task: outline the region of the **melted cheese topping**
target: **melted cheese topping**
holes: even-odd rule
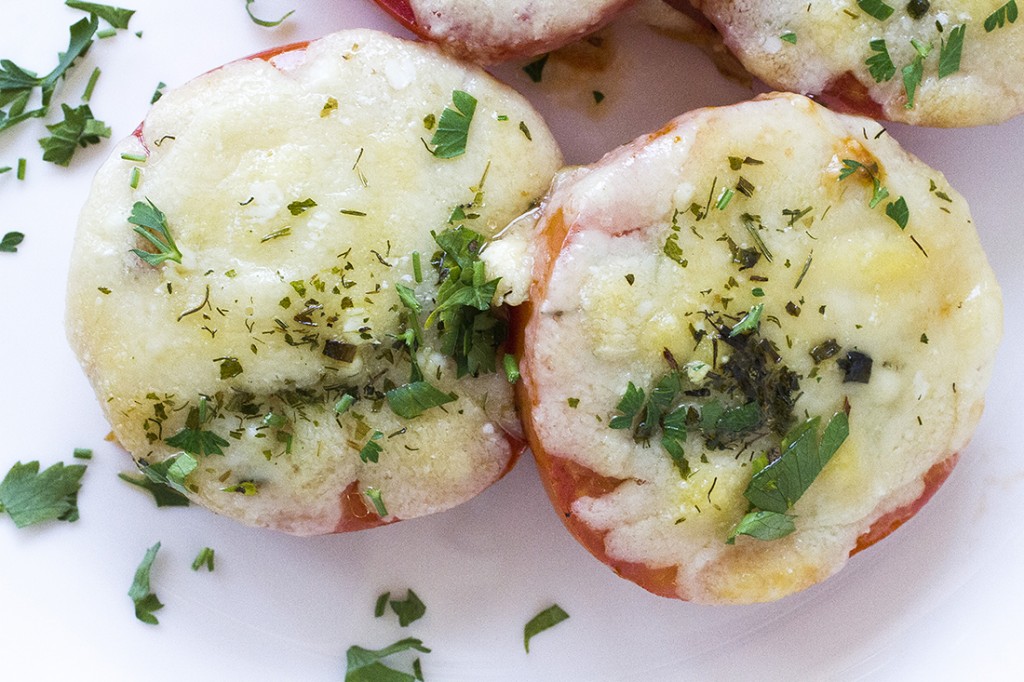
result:
[[[912,18],[909,8],[919,3],[885,3],[896,11],[882,21],[864,12],[855,0],[808,3],[801,0],[696,0],[695,4],[720,28],[728,45],[750,71],[774,87],[815,95],[833,88],[846,105],[872,115],[875,108],[864,105],[861,89],[881,107],[881,115],[890,120],[937,126],[963,126],[998,123],[1024,111],[1024,60],[1018,58],[1024,48],[1024,26],[1019,22],[985,32],[985,20],[1006,2],[1002,0],[933,0],[921,3],[926,8],[918,18]],[[939,79],[939,66],[944,44],[957,26],[966,26],[959,70]],[[902,71],[919,55],[911,41],[932,47],[923,61],[923,79],[916,91],[913,107],[908,109]],[[891,78],[877,83],[865,61],[879,54],[870,44],[882,38],[895,70]],[[795,45],[781,39],[788,33],[795,34]],[[848,73],[856,82],[842,79]]]
[[[455,206],[465,205],[466,226],[490,237],[543,193],[562,158],[543,122],[523,99],[479,70],[457,64],[434,49],[365,30],[335,34],[267,61],[256,59],[230,64],[167,94],[154,106],[137,136],[123,140],[99,172],[81,217],[69,284],[68,333],[120,442],[139,460],[155,464],[178,451],[165,442],[184,428],[188,414],[207,395],[208,421],[201,427],[228,441],[221,455],[199,456],[199,467],[187,480],[195,501],[245,522],[303,534],[330,532],[342,521],[343,490],[378,488],[391,519],[412,517],[452,507],[476,494],[504,473],[515,451],[504,432],[519,432],[507,381],[501,373],[458,379],[453,361],[439,352],[436,324],[427,331],[417,359],[428,381],[459,399],[408,421],[391,412],[381,392],[410,381],[408,353],[396,339],[407,327],[395,285],[412,287],[426,312],[432,310],[438,276],[430,261],[438,247],[429,233],[446,229]],[[452,106],[452,91],[466,91],[478,99],[464,156],[437,159],[423,147],[432,134],[423,121]],[[183,260],[150,267],[130,251],[148,247],[126,222],[135,201],[151,200],[164,213]],[[358,452],[379,430],[380,462],[362,462]],[[222,490],[245,481],[256,482],[259,493],[250,497]],[[334,406],[345,392],[360,398],[340,416]],[[413,254],[419,254],[423,283],[414,280]],[[129,182],[134,167],[142,169],[137,190]],[[149,156],[143,163],[122,158],[122,154]],[[532,133],[532,142],[519,129],[522,120]]]
[[[819,581],[841,568],[859,538],[878,518],[920,497],[924,473],[965,446],[979,417],[1001,326],[1001,299],[964,202],[937,173],[904,152],[870,120],[837,115],[797,95],[776,95],[736,106],[695,112],[583,169],[561,176],[543,207],[542,222],[564,220],[570,231],[553,261],[538,254],[533,317],[527,330],[522,368],[532,400],[535,448],[621,482],[601,497],[577,496],[570,511],[604,540],[604,551],[613,561],[677,568],[676,589],[680,598],[704,602],[751,602],[775,599]],[[762,541],[742,536],[731,546],[725,540],[749,508],[743,493],[752,476],[751,459],[779,445],[780,435],[760,428],[716,450],[692,427],[683,447],[693,475],[683,478],[656,435],[647,443],[634,441],[632,432],[607,426],[630,381],[646,392],[670,369],[663,355],[668,349],[680,367],[695,361],[727,374],[732,348],[716,336],[716,328],[731,328],[756,304],[764,305],[757,337],[771,341],[783,365],[800,376],[791,425],[819,415],[823,423],[849,405],[850,436],[792,510],[797,531],[779,540]],[[842,361],[850,350],[867,354],[874,361],[869,383],[846,382]],[[872,209],[873,183],[865,170],[839,180],[846,159],[877,166],[876,177],[890,196]],[[903,196],[911,215],[905,230],[886,214],[886,204]],[[816,361],[811,351],[831,338],[842,348],[834,357]],[[690,375],[698,389],[707,370],[697,365]],[[743,262],[757,253],[753,268]]]
[[[558,48],[594,30],[611,20],[617,12],[636,0],[581,0],[571,3],[553,0],[409,0],[417,23],[431,39],[445,44],[459,53],[486,62],[498,61],[518,56],[530,56]]]

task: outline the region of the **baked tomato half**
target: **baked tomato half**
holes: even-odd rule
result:
[[[437,43],[456,55],[484,64],[537,55],[562,47],[605,25],[637,0],[581,0],[572,4],[555,0],[374,0],[407,28],[424,38]]]
[[[435,47],[371,31],[348,31],[236,61],[168,92],[155,104],[136,133],[121,142],[99,171],[80,218],[68,288],[67,332],[117,437],[148,477],[176,488],[195,502],[242,522],[302,535],[355,530],[445,510],[474,496],[510,470],[523,446],[511,388],[501,368],[509,314],[491,301],[496,285],[479,255],[491,237],[544,193],[562,158],[543,121],[523,98],[479,69],[456,61]]]
[[[906,153],[874,121],[834,113],[801,96],[774,94],[733,106],[695,111],[585,167],[564,172],[542,204],[534,241],[532,288],[518,342],[522,375],[518,399],[529,443],[554,506],[579,541],[615,571],[657,594],[706,603],[747,603],[774,600],[813,585],[840,570],[851,554],[881,539],[914,514],[945,480],[979,419],[1001,327],[1001,297],[963,199],[934,171]]]

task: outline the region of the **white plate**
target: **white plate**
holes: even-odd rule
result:
[[[856,557],[840,575],[799,595],[766,606],[713,608],[658,598],[613,575],[571,539],[550,507],[528,456],[507,478],[473,501],[447,513],[362,533],[307,539],[250,529],[198,509],[156,509],[149,497],[116,479],[116,472],[132,468],[129,457],[111,443],[94,397],[63,337],[64,280],[78,209],[110,142],[78,152],[70,170],[43,163],[36,140],[44,134],[39,120],[0,135],[0,167],[28,158],[27,180],[0,174],[0,234],[14,229],[27,234],[18,254],[0,254],[0,475],[17,460],[70,461],[73,447],[94,448],[80,498],[81,520],[19,530],[0,516],[0,678],[11,680],[342,680],[348,646],[380,647],[406,636],[419,636],[434,651],[422,658],[427,681],[496,680],[955,679],[1011,678],[1024,664],[1017,623],[1024,596],[1022,401],[1016,392],[1024,373],[1024,200],[1024,117],[1000,126],[965,130],[889,129],[905,146],[937,168],[967,197],[1006,298],[1006,334],[981,426],[950,480],[921,513],[887,541]],[[95,64],[103,68],[91,107],[121,138],[141,120],[158,81],[173,86],[226,61],[273,46],[359,25],[402,31],[365,0],[259,0],[251,6],[259,16],[276,17],[294,6],[298,11],[279,29],[263,29],[248,21],[243,0],[123,0],[138,10],[129,32],[96,43],[57,96],[76,103]],[[572,163],[583,163],[693,107],[745,100],[751,92],[723,79],[699,50],[635,26],[618,26],[612,40],[617,55],[609,71],[584,76],[566,91],[532,84],[515,64],[498,68],[498,75],[527,94],[547,117]],[[1,56],[45,73],[66,44],[68,26],[82,15],[58,3],[6,0],[0,32]],[[163,544],[153,572],[153,588],[166,605],[155,628],[136,621],[126,592],[144,550],[159,539]],[[374,598],[384,590],[402,594],[411,586],[429,607],[424,619],[403,630],[393,618],[373,619]],[[568,621],[537,637],[528,656],[521,645],[524,622],[555,601],[572,615]],[[216,572],[192,573],[188,564],[206,544],[216,549]],[[608,94],[597,115],[584,103],[592,89]]]

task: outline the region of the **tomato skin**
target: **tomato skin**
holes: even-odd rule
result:
[[[379,6],[408,29],[422,36],[424,31],[417,25],[413,12],[408,0],[374,0]]]

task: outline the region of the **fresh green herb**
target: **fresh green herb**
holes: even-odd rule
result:
[[[413,638],[406,638],[380,650],[371,650],[356,646],[350,647],[346,653],[347,664],[345,682],[414,682],[418,679],[415,673],[411,674],[396,670],[385,665],[382,661],[393,654],[412,650],[424,653],[429,653],[430,649],[424,646],[421,640]]]
[[[873,187],[872,197],[869,203],[869,207],[873,209],[883,200],[889,196],[889,191],[881,183],[877,176],[878,169],[876,165],[867,166],[858,161],[850,159],[843,159],[844,168],[840,172],[838,180],[842,181],[857,171],[862,171],[868,176],[872,183]]]
[[[152,482],[164,485],[183,495],[187,494],[186,479],[198,466],[197,460],[187,453],[182,452],[174,455],[156,464],[150,465],[143,460],[139,462],[143,474]]]
[[[216,358],[213,362],[220,362],[220,380],[226,380],[237,376],[243,372],[243,367],[237,358],[231,357]]]
[[[764,303],[758,303],[751,307],[748,313],[730,329],[728,336],[731,338],[743,334],[748,334],[758,329],[760,323],[760,319],[764,309]]]
[[[25,179],[27,162],[25,158],[19,158],[18,163],[17,169],[16,176],[19,181],[23,181]]]
[[[378,596],[374,610],[374,614],[375,618],[379,618],[383,616],[386,610],[390,596],[390,592],[385,592]]]
[[[245,8],[248,15],[252,22],[263,27],[273,28],[279,26],[296,11],[294,10],[289,11],[278,19],[276,20],[266,20],[260,19],[254,16],[250,7],[256,0],[245,0],[246,4]]]
[[[223,492],[234,493],[241,494],[245,496],[254,496],[258,494],[259,490],[257,484],[252,481],[242,481],[238,483],[219,489]]]
[[[96,66],[90,76],[82,96],[82,102],[89,102],[99,78],[101,74],[101,70]]]
[[[412,260],[414,280],[417,283],[422,283],[423,279],[421,263],[421,257],[419,251],[414,251],[412,254]]]
[[[458,378],[468,374],[475,376],[496,371],[497,352],[507,337],[507,322],[490,307],[499,279],[487,280],[484,263],[479,255],[485,240],[483,236],[462,226],[433,235],[440,249],[430,261],[437,271],[440,284],[436,298],[436,306],[423,325],[428,328],[436,321],[440,334],[441,352],[455,360]]]
[[[378,516],[382,518],[386,517],[388,513],[382,497],[382,493],[379,489],[372,487],[368,487],[365,491],[365,495],[371,500]]]
[[[197,555],[191,565],[192,571],[197,571],[205,565],[208,572],[214,572],[215,550],[209,547],[204,547]]]
[[[663,250],[664,255],[684,268],[688,266],[688,260],[684,258],[682,249],[679,245],[678,239],[679,239],[678,233],[672,232],[667,238]]]
[[[830,420],[819,439],[820,416],[809,419],[790,430],[783,439],[779,457],[770,463],[764,454],[754,465],[762,467],[754,475],[744,494],[750,503],[760,510],[786,514],[806,491],[848,436],[850,423],[845,412],[838,412]]]
[[[64,465],[61,461],[40,472],[40,462],[33,461],[25,464],[18,462],[14,464],[0,484],[0,513],[6,512],[18,528],[52,520],[77,521],[79,517],[77,498],[86,465]]]
[[[120,158],[124,160],[140,163],[145,163],[147,160],[147,156],[144,154],[137,154],[125,152],[120,155]]]
[[[163,97],[163,90],[166,86],[166,83],[160,81],[156,87],[152,95],[150,104],[154,104]]]
[[[544,55],[522,67],[522,69],[530,78],[532,82],[537,83],[542,82],[543,72],[544,68],[549,58],[549,54],[544,54]]]
[[[731,531],[727,539],[727,544],[734,544],[736,536],[745,535],[764,541],[769,541],[785,537],[795,531],[795,524],[791,515],[770,511],[755,511],[747,514],[741,520]]]
[[[736,192],[729,188],[724,188],[716,203],[716,208],[721,211],[725,210]]]
[[[202,456],[211,455],[223,455],[223,447],[229,446],[229,442],[211,431],[205,430],[202,426],[208,421],[207,408],[207,397],[200,397],[199,406],[190,408],[186,420],[186,425],[181,431],[164,441],[172,447],[179,448],[189,454]]]
[[[77,148],[99,143],[102,138],[110,138],[111,130],[102,121],[96,120],[87,104],[72,108],[66,104],[61,104],[64,121],[45,126],[52,134],[38,141],[44,151],[42,159],[63,166],[68,166]]]
[[[452,94],[453,108],[446,107],[441,114],[437,129],[429,143],[435,147],[431,152],[435,157],[445,159],[457,157],[465,153],[468,140],[470,126],[476,109],[477,101],[473,96],[463,91],[455,90]]]
[[[569,618],[569,615],[558,605],[554,604],[536,615],[524,626],[524,647],[527,653],[529,653],[529,645],[532,638],[538,634],[553,627]]]
[[[869,46],[873,53],[865,62],[869,69],[869,73],[876,82],[885,82],[890,80],[896,75],[896,68],[887,49],[886,41],[883,39],[877,39],[870,41]]]
[[[0,242],[0,252],[13,253],[17,252],[18,248],[17,247],[24,241],[24,234],[20,232],[12,231],[4,234]]]
[[[592,94],[595,104],[599,104],[604,101],[606,97],[604,93],[600,91],[594,90]]]
[[[66,6],[93,14],[103,19],[116,29],[128,29],[130,20],[136,11],[106,5],[89,2],[85,2],[78,0],[65,0]]]
[[[885,3],[883,0],[857,0],[857,4],[864,12],[880,21],[888,19],[894,12],[894,8]]]
[[[93,451],[89,448],[75,448],[73,451],[73,457],[77,459],[91,460],[93,456]]]
[[[137,167],[132,167],[129,178],[129,186],[133,189],[137,189],[141,179],[141,170]]]
[[[360,450],[359,455],[362,462],[367,463],[367,462],[376,463],[379,461],[379,456],[383,449],[377,441],[385,435],[380,431],[374,431],[367,442]]]
[[[392,411],[399,416],[408,419],[414,418],[431,408],[440,406],[455,401],[457,397],[453,394],[447,394],[426,381],[417,381],[397,387],[386,392],[385,396]]]
[[[791,31],[787,31],[779,36],[782,41],[792,44],[797,44],[797,36],[795,32]]]
[[[924,43],[916,39],[912,39],[911,43],[917,53],[913,61],[902,68],[902,76],[907,99],[905,106],[906,109],[913,109],[916,90],[923,78],[923,68],[924,60],[928,55],[932,48],[931,43]]]
[[[157,507],[189,506],[190,502],[187,497],[165,484],[157,482],[146,476],[127,474],[122,472],[117,475],[123,481],[147,491],[152,495]]]
[[[113,37],[116,35],[116,29],[110,28],[105,29],[97,30],[96,37],[99,39],[105,39]]]
[[[169,260],[181,263],[182,255],[171,236],[165,215],[148,199],[145,203],[140,201],[134,204],[128,222],[136,226],[134,231],[158,248],[156,253],[149,252],[138,249],[132,249],[133,253],[150,265],[155,267]]]
[[[984,28],[986,32],[991,32],[996,29],[1004,27],[1007,24],[1013,24],[1016,20],[1018,16],[1018,7],[1015,0],[1009,0],[1006,4],[1001,6],[986,18],[984,22]]]
[[[422,617],[426,611],[426,606],[415,593],[409,588],[405,600],[392,600],[389,602],[392,610],[399,617],[399,623],[401,627],[406,627]]]
[[[519,128],[520,130],[527,139],[527,140],[532,142],[532,135],[525,121],[520,121]]]
[[[292,216],[296,216],[300,215],[309,209],[318,205],[312,198],[307,198],[303,200],[297,200],[289,203],[287,207]]]
[[[151,591],[150,580],[151,567],[162,543],[158,542],[148,549],[136,570],[128,595],[134,603],[136,618],[145,623],[153,625],[158,624],[158,619],[152,614],[165,606],[158,599],[156,594]]]
[[[334,409],[336,414],[344,414],[351,406],[355,402],[356,398],[350,394],[344,394],[335,404]]]
[[[886,205],[885,214],[889,217],[902,229],[906,229],[909,219],[909,209],[903,196],[899,196],[895,202],[890,202]]]
[[[514,355],[507,353],[503,359],[503,363],[506,376],[507,379],[510,384],[514,384],[521,379],[521,375],[517,361]]]
[[[949,33],[948,40],[942,38],[940,49],[940,53],[938,71],[938,78],[943,78],[957,72],[960,68],[963,44],[966,28],[966,24],[962,24],[952,28]]]

